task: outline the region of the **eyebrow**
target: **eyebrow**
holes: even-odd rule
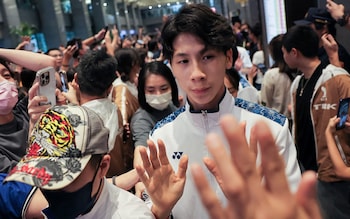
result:
[[[208,46],[204,46],[204,48],[199,51],[199,54],[202,55],[209,50]],[[186,53],[176,53],[178,54],[174,55],[174,57],[181,57],[188,56],[188,54]]]

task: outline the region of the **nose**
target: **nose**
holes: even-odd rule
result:
[[[200,81],[205,79],[206,78],[206,74],[204,73],[202,69],[204,69],[197,64],[195,64],[192,70],[191,76],[191,80],[194,81]]]

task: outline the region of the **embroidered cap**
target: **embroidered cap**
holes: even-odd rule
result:
[[[109,130],[105,127],[101,118],[94,112],[86,107],[66,105],[67,106],[55,106],[45,111],[35,125],[31,134],[29,141],[29,147],[26,154],[21,160],[12,170],[4,181],[17,181],[48,190],[57,190],[65,187],[75,180],[86,166],[92,155],[97,154],[104,154],[108,153],[108,140]]]
[[[331,24],[335,24],[336,22],[332,17],[330,13],[324,8],[319,8],[311,7],[306,14],[304,18],[305,19],[294,21],[294,24],[299,25],[308,25],[312,23]]]

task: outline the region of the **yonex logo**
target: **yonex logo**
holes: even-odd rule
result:
[[[175,159],[180,159],[183,153],[184,152],[174,152],[172,156],[172,157],[175,161]]]

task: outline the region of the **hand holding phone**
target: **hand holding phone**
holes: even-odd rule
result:
[[[49,104],[52,106],[56,105],[56,96],[55,92],[56,88],[55,69],[52,67],[48,67],[38,71],[36,75],[36,79],[39,83],[38,94],[40,96],[46,96],[48,100],[47,102],[40,102],[39,105],[45,105]]]
[[[349,111],[350,99],[350,98],[340,99],[338,110],[337,117],[341,118],[340,119],[339,123],[336,126],[336,128],[337,130],[345,128],[345,123],[347,120]]]

